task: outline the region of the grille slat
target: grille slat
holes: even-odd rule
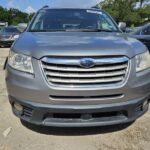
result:
[[[97,66],[93,68],[87,69],[85,69],[80,67],[76,67],[72,66],[74,67],[64,66],[57,66],[59,65],[55,66],[57,65],[47,64],[47,65],[43,63],[43,68],[48,70],[52,70],[59,71],[57,70],[61,71],[65,71],[68,72],[66,71],[75,72],[92,72],[96,71],[94,72],[101,71],[105,71],[114,70],[125,69],[129,66],[127,64],[119,65],[121,64],[114,66],[103,66],[97,67]]]
[[[97,73],[98,72],[90,73],[86,74],[88,73],[75,73],[65,72],[47,71],[45,72],[47,76],[54,77],[67,77],[82,78],[89,78],[90,76],[90,78],[94,77],[92,78],[99,77],[104,77],[115,76],[124,75],[125,73],[125,71],[124,70],[118,71],[114,72],[116,71],[112,72],[114,71],[109,72],[105,72]]]
[[[122,81],[123,79],[123,77],[119,77],[109,78],[105,79],[107,78],[103,79],[105,78],[101,79],[74,79],[62,78],[64,79],[60,78],[62,79],[58,78],[54,78],[48,77],[48,79],[50,82],[61,83],[82,83],[80,84],[89,83],[104,83],[109,82]]]
[[[50,83],[61,86],[87,86],[95,84],[96,85],[101,85],[101,84],[105,85],[122,83],[124,81],[127,74],[127,70],[129,65],[129,61],[128,58],[124,57],[118,57],[114,58],[110,57],[104,58],[99,57],[93,58],[94,62],[95,62],[95,66],[91,68],[83,68],[80,66],[80,62],[83,57],[79,57],[74,58],[70,57],[66,58],[62,57],[55,57],[57,58],[51,57],[44,57],[41,62],[42,62],[42,67],[45,75],[49,83]]]

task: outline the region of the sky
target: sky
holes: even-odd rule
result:
[[[52,7],[60,7],[58,6],[65,7],[88,7],[93,6],[97,3],[101,1],[102,0],[0,0],[0,5],[4,7],[9,9],[10,8],[16,8],[22,11],[24,11],[28,13],[36,12],[39,9],[45,5],[48,5]]]

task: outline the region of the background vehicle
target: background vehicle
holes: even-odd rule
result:
[[[131,33],[135,30],[132,28],[126,28],[125,32],[127,33]]]
[[[11,26],[7,26],[9,27],[4,27],[0,32],[0,47],[10,46],[8,47],[10,47],[15,40],[15,39],[19,37],[20,32],[17,27]]]
[[[148,47],[148,48],[150,52],[150,23],[147,23],[147,24],[139,28],[134,32],[131,34],[131,36],[141,41],[142,42]]]
[[[27,27],[29,25],[26,23],[19,23],[18,26],[19,31],[23,32]]]
[[[1,31],[3,27],[7,27],[8,26],[8,22],[0,22],[0,31]]]
[[[129,34],[133,34],[134,33],[139,29],[142,27],[129,27],[127,28],[126,28],[125,32]]]
[[[28,27],[15,42],[11,48],[10,54],[6,68],[6,82],[9,98],[14,114],[23,120],[37,125],[67,127],[96,126],[101,126],[125,123],[134,121],[142,115],[148,110],[150,95],[150,55],[146,47],[141,42],[122,33],[112,18],[105,12],[101,10],[92,8],[87,9],[71,8],[54,8],[44,7],[38,11]],[[124,29],[126,24],[120,23],[120,28]]]

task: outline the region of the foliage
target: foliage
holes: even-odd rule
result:
[[[12,25],[16,25],[20,23],[28,23],[28,22],[32,17],[34,14],[30,14],[30,15],[17,9],[12,8],[10,9],[9,10],[4,8],[0,6],[0,22],[7,22]]]
[[[133,25],[139,25],[144,23],[145,22],[145,18],[149,18],[150,16],[150,5],[144,5],[145,2],[148,2],[148,0],[104,0],[97,6],[101,6],[102,9],[107,11],[110,15],[112,15],[114,19],[118,22],[122,21],[128,23],[126,24],[130,26]],[[140,6],[137,9],[137,5],[139,1]]]
[[[146,2],[149,2],[149,0],[104,0],[97,5],[104,10],[105,10],[118,22],[122,21],[126,22],[128,26],[137,26],[143,24],[148,18],[150,21],[150,3],[146,5]],[[16,25],[19,23],[27,23],[33,17],[34,13],[30,15],[17,9],[12,8],[8,10],[0,6],[0,22],[7,22],[10,24]],[[139,3],[138,8],[137,7],[137,3]]]

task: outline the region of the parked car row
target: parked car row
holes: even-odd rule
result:
[[[0,31],[4,28],[2,27],[7,27],[8,26],[8,22],[0,22]]]

